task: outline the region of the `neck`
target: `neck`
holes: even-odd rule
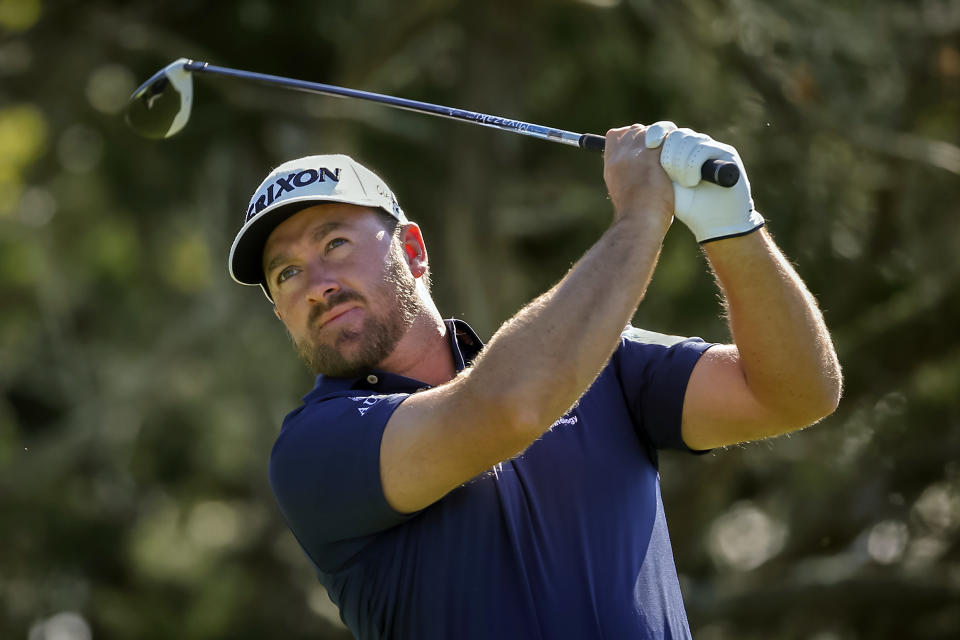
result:
[[[391,355],[379,365],[382,370],[425,382],[433,386],[437,386],[453,379],[456,374],[456,370],[448,341],[447,330],[439,311],[432,304],[430,308],[426,309],[416,318]]]

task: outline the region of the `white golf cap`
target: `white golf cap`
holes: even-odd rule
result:
[[[229,271],[234,280],[243,285],[261,285],[269,298],[269,293],[264,281],[262,254],[267,238],[278,225],[299,211],[321,202],[338,202],[381,209],[404,224],[407,220],[392,191],[377,175],[348,156],[341,154],[309,156],[287,162],[274,169],[260,185],[252,196],[242,226],[233,243],[229,258]]]

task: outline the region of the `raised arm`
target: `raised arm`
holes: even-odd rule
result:
[[[723,292],[734,344],[714,347],[705,352],[693,370],[684,399],[682,434],[685,443],[693,449],[704,449],[772,436],[807,426],[834,411],[842,390],[840,368],[827,328],[813,297],[763,228],[763,218],[754,210],[749,181],[739,156],[733,148],[686,129],[677,130],[672,123],[658,123],[650,128],[663,140],[662,165],[674,183],[675,212],[700,241]],[[727,190],[701,181],[697,169],[707,157],[737,162],[741,170],[741,181]]]
[[[839,400],[841,388],[841,374],[836,354],[822,316],[813,297],[766,232],[762,229],[746,236],[706,243],[704,249],[724,295],[729,324],[734,344],[714,347],[705,353],[693,370],[685,398],[682,432],[685,443],[693,449],[704,449],[773,436],[806,426],[833,412]]]
[[[387,501],[400,512],[410,512],[425,507],[484,470],[521,452],[571,407],[595,379],[612,354],[623,327],[629,322],[652,276],[664,235],[672,220],[673,194],[669,180],[659,164],[659,150],[644,148],[644,127],[637,125],[607,132],[604,175],[614,208],[614,220],[609,229],[556,286],[526,306],[499,329],[473,366],[448,383],[409,397],[394,412],[385,429],[381,446],[381,479]]]

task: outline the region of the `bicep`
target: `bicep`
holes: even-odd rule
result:
[[[471,401],[462,383],[462,375],[445,385],[410,396],[394,411],[384,430],[380,453],[380,468],[383,493],[391,507],[402,513],[410,513],[429,506],[452,490],[499,462],[519,452],[523,446],[514,438],[495,406],[481,406]]]
[[[778,433],[776,415],[762,405],[751,391],[742,367],[738,350],[734,345],[717,345],[704,352],[691,372],[684,399],[682,417],[682,437],[687,446],[695,450],[702,450],[754,440]]]

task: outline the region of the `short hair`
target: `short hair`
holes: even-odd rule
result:
[[[370,208],[379,218],[383,227],[390,233],[394,234],[398,231],[399,221],[394,216],[379,208]]]

